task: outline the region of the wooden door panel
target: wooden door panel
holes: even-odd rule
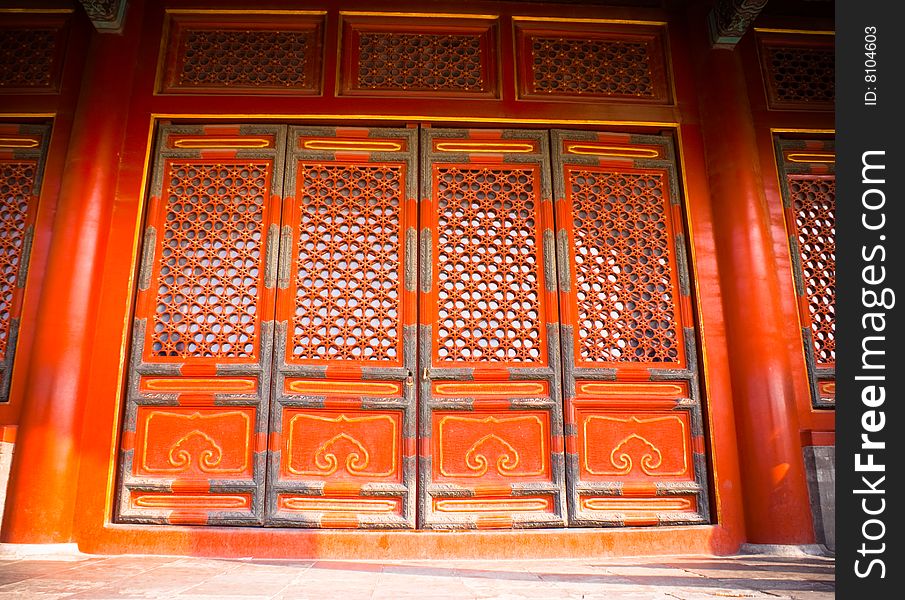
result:
[[[424,129],[422,135],[420,368],[420,523],[427,528],[532,527],[564,524],[561,411],[553,229],[546,132],[524,131]]]
[[[46,125],[14,124],[0,124],[0,187],[3,191],[0,197],[0,404],[8,401],[14,361],[18,339],[20,318],[39,198],[42,185],[45,158],[50,139],[50,127]]]
[[[415,408],[417,255],[416,170],[417,129],[291,128],[282,226],[276,316],[274,395],[271,426],[267,524],[315,527],[414,527],[415,518]]]
[[[274,126],[162,126],[159,131],[141,258],[120,461],[119,521],[137,522],[253,524],[262,520],[273,325],[273,307],[286,127]]]
[[[706,461],[689,273],[686,259],[680,191],[671,140],[666,137],[553,130],[552,135],[557,224],[566,430],[566,455],[570,524],[587,526],[697,523],[709,521]]]

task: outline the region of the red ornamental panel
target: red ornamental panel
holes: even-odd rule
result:
[[[835,406],[835,178],[834,170],[835,154],[833,142],[820,140],[777,140],[777,149],[789,242],[798,299],[804,349],[811,385],[813,406],[831,408]]]
[[[418,353],[423,357],[420,388],[420,522],[426,528],[536,527],[564,525],[562,452],[557,315],[555,292],[553,230],[546,132],[483,130],[426,130],[422,133],[423,170],[421,200],[421,322]]]
[[[835,103],[835,52],[833,35],[759,33],[758,38],[759,52],[766,89],[768,105],[775,109],[790,109],[833,110]]]
[[[167,11],[167,33],[163,43],[166,50],[161,68],[162,79],[158,83],[159,91],[166,93],[247,94],[319,94],[322,88],[323,40],[323,13],[308,11],[242,11],[241,15],[226,13]]]
[[[46,150],[49,139],[49,126],[0,124],[0,403],[7,401],[13,362],[18,335],[22,296],[25,286],[35,218],[40,192]]]
[[[655,26],[633,26],[629,29],[624,26],[562,22],[540,22],[525,18],[516,18],[519,90],[522,97],[533,98],[598,101],[602,99],[665,104],[671,101],[666,55],[664,51],[664,28]]]
[[[554,180],[557,207],[559,276],[561,308],[569,514],[571,525],[649,525],[709,521],[706,467],[689,274],[684,246],[683,219],[672,142],[666,137],[553,130]]]
[[[263,493],[268,401],[270,388],[274,306],[285,128],[272,126],[222,126],[164,126],[160,128],[141,258],[121,454],[119,518],[123,521],[185,523],[260,523],[264,512]]]
[[[415,526],[415,395],[414,384],[416,342],[417,234],[415,153],[417,146],[417,129],[292,128],[291,133],[277,282],[274,394],[272,404],[267,522],[289,526],[410,528]]]
[[[51,94],[58,93],[68,32],[68,15],[53,15],[15,14],[5,13],[0,28],[0,94]]]
[[[342,34],[343,44],[340,82],[342,95],[393,95],[487,97],[496,97],[498,92],[496,41],[497,29],[496,18],[481,17],[465,18],[392,18],[343,14]]]

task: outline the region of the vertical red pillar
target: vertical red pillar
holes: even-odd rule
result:
[[[57,543],[70,541],[78,475],[81,420],[87,393],[86,385],[106,237],[110,219],[138,49],[141,1],[131,0],[123,34],[93,34],[68,149],[46,267],[43,284],[30,366],[25,378],[24,403],[19,424],[0,540],[14,543]]]
[[[763,189],[754,128],[740,57],[736,50],[710,50],[706,45],[706,28],[700,27],[696,33],[699,40],[696,77],[701,111],[701,122],[713,207],[718,266],[724,297],[729,355],[741,470],[747,537],[750,543],[779,544],[814,543],[809,501],[792,386],[791,364],[782,335],[779,286],[790,278],[775,261],[768,209]],[[695,25],[703,26],[706,18],[698,14]]]

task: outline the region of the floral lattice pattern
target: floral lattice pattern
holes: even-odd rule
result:
[[[675,277],[672,265],[664,175],[653,173],[623,173],[583,169],[571,171],[568,183],[571,189],[574,240],[577,310],[580,338],[577,342],[582,360],[610,362],[678,362],[680,355],[678,327],[674,295]]]
[[[258,338],[257,315],[261,260],[265,231],[265,206],[269,193],[271,170],[269,163],[225,162],[206,164],[173,161],[168,165],[165,182],[166,209],[153,331],[150,341],[154,355],[165,357],[249,358],[255,355]]]
[[[833,366],[835,360],[835,179],[826,177],[792,175],[788,180],[791,197],[803,284],[808,304],[816,363],[818,367]]]
[[[42,88],[52,85],[54,59],[56,51],[57,31],[50,29],[0,29],[0,88]]]
[[[5,358],[9,337],[13,296],[17,285],[26,231],[26,221],[35,183],[37,167],[33,161],[20,161],[12,162],[2,161],[0,165],[0,359]]]
[[[362,32],[359,41],[359,59],[357,87],[361,89],[382,90],[438,91],[480,92],[486,90],[483,76],[481,38],[477,35]]]
[[[541,362],[542,317],[537,249],[537,207],[535,175],[534,171],[508,168],[474,168],[440,167],[436,173],[438,208],[438,298],[437,353],[440,361]]]
[[[594,39],[533,37],[531,41],[533,79],[530,84],[532,92],[546,94],[586,94],[622,97],[657,97],[652,75],[651,54],[648,42]]]
[[[396,361],[399,353],[400,287],[400,209],[403,172],[400,166],[306,164],[299,167],[300,195],[298,200],[300,217],[297,256],[298,280],[290,357],[296,360],[351,360]]]

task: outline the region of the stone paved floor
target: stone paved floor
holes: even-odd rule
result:
[[[372,561],[225,559],[149,556],[94,556],[78,554],[19,558],[0,555],[0,599],[79,599],[274,600],[314,599],[318,600],[473,599],[599,599],[688,600],[731,598],[752,598],[813,600],[834,598],[834,560],[828,557],[806,556],[743,555],[730,557],[694,556],[503,561],[425,560],[377,562]]]

